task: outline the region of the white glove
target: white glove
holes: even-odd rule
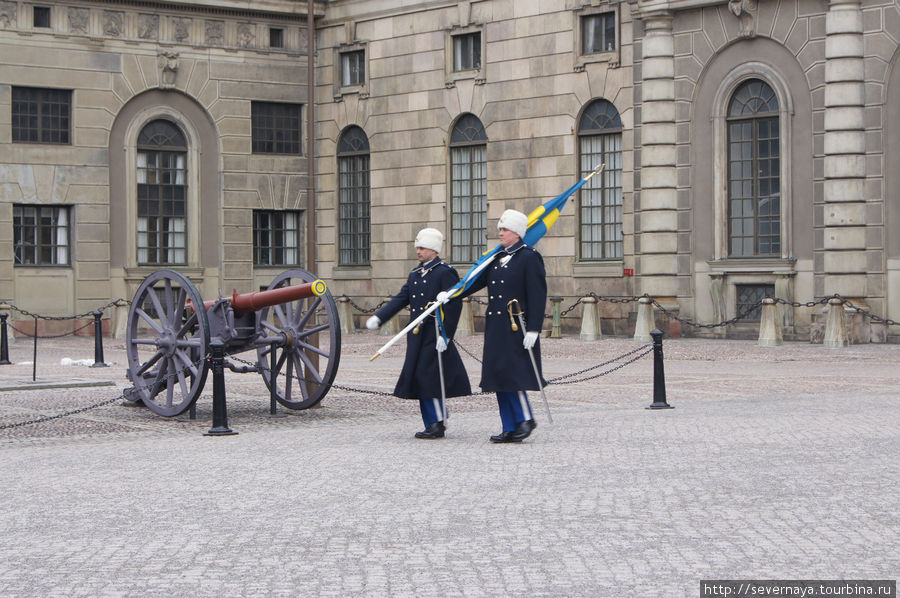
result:
[[[447,344],[446,342],[442,336],[438,336],[436,343],[436,350],[441,353],[447,350]]]
[[[450,294],[446,291],[442,291],[437,294],[436,298],[436,302],[440,304],[446,304],[450,299]]]
[[[527,351],[533,348],[540,333],[533,331],[528,331],[524,336],[523,342],[523,346]]]
[[[373,315],[368,319],[366,323],[366,327],[371,330],[377,329],[381,325],[381,321],[377,316]]]

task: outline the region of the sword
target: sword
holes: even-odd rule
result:
[[[507,308],[510,316],[513,332],[520,326],[524,335],[526,332],[524,319],[523,317],[524,313],[521,308],[517,299],[513,299],[508,302]],[[540,375],[533,352],[533,347],[527,349],[535,375],[538,387],[542,397],[549,423],[553,423],[548,400],[544,391]],[[517,328],[513,316],[517,319],[520,324]],[[516,307],[514,312],[513,306],[514,302]]]
[[[447,415],[446,396],[444,373],[442,362],[442,351],[436,351],[439,370],[442,405],[442,415],[446,426]],[[436,338],[441,338],[440,327],[436,313],[435,322]]]

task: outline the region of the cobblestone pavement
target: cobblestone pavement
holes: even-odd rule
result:
[[[270,419],[265,385],[257,374],[226,374],[230,424],[238,436],[209,438],[211,399],[201,397],[196,422],[167,419],[119,402],[48,422],[0,430],[3,499],[0,511],[0,596],[81,597],[142,596],[699,596],[700,579],[896,579],[900,566],[898,531],[900,345],[870,345],[833,349],[798,343],[762,349],[750,341],[679,339],[665,342],[668,401],[676,409],[652,411],[652,357],[591,381],[548,387],[554,423],[548,423],[539,395],[531,396],[540,427],[521,445],[491,445],[486,439],[500,428],[493,397],[452,398],[449,437],[435,442],[411,437],[421,426],[415,403],[332,388],[321,407]],[[18,388],[0,392],[0,426],[116,398],[125,387],[122,342],[106,340],[107,369],[57,365],[63,357],[92,360],[91,339],[58,339],[40,344],[37,371],[41,382],[111,381],[115,386],[31,390],[31,344],[20,340],[10,348],[14,365],[0,367],[0,386]],[[359,333],[345,337],[337,385],[390,391],[402,361],[402,346],[373,363],[367,360],[386,338]],[[628,338],[590,342],[542,339],[547,377],[572,373],[636,348]],[[459,341],[480,358],[480,336]],[[463,355],[474,383],[478,382],[479,364]]]

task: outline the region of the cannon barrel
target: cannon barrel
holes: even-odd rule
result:
[[[235,289],[229,303],[237,315],[305,298],[324,295],[327,290],[325,282],[319,279],[312,282],[299,285],[295,285],[260,291],[238,294]],[[216,300],[204,301],[205,310],[209,310],[216,302]]]

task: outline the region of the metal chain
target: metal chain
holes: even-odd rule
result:
[[[607,361],[572,373],[553,378],[548,381],[551,383],[560,383],[557,381],[567,378],[573,377],[610,364],[632,355],[649,347],[652,348],[652,343],[646,343],[648,344],[642,345],[631,351],[625,353]]]
[[[649,354],[653,351],[652,346],[642,353],[633,358],[614,367],[608,370],[592,376],[580,379],[573,380],[569,380],[562,382],[548,381],[548,384],[573,384],[592,380],[606,375],[616,371],[640,359]]]
[[[124,393],[112,398],[91,405],[50,416],[46,416],[26,421],[9,424],[0,425],[0,430],[11,429],[24,426],[53,420],[77,414],[96,408],[108,405],[121,399],[127,399]]]
[[[6,325],[13,329],[14,331],[30,338],[47,339],[61,338],[74,335],[78,332],[94,324],[93,320],[80,327],[68,332],[56,335],[43,335],[31,334],[25,331],[19,329],[7,321]]]
[[[101,307],[91,311],[80,314],[65,316],[47,316],[36,314],[18,307],[11,303],[6,303],[10,309],[28,317],[46,320],[66,320],[77,319],[92,316],[94,311],[98,311],[102,312],[113,306],[118,307],[132,304],[130,300],[119,298]]]
[[[387,300],[383,300],[373,307],[371,308],[365,308],[360,306],[354,302],[352,298],[351,298],[345,294],[340,297],[346,298],[353,308],[354,307],[357,311],[367,314],[373,313],[379,309],[389,301]]]
[[[900,325],[900,324],[896,321],[878,316],[862,308],[856,306],[849,300],[845,299],[839,295],[835,294],[834,297],[842,300],[844,304],[863,316],[868,317],[878,322],[890,325]]]

